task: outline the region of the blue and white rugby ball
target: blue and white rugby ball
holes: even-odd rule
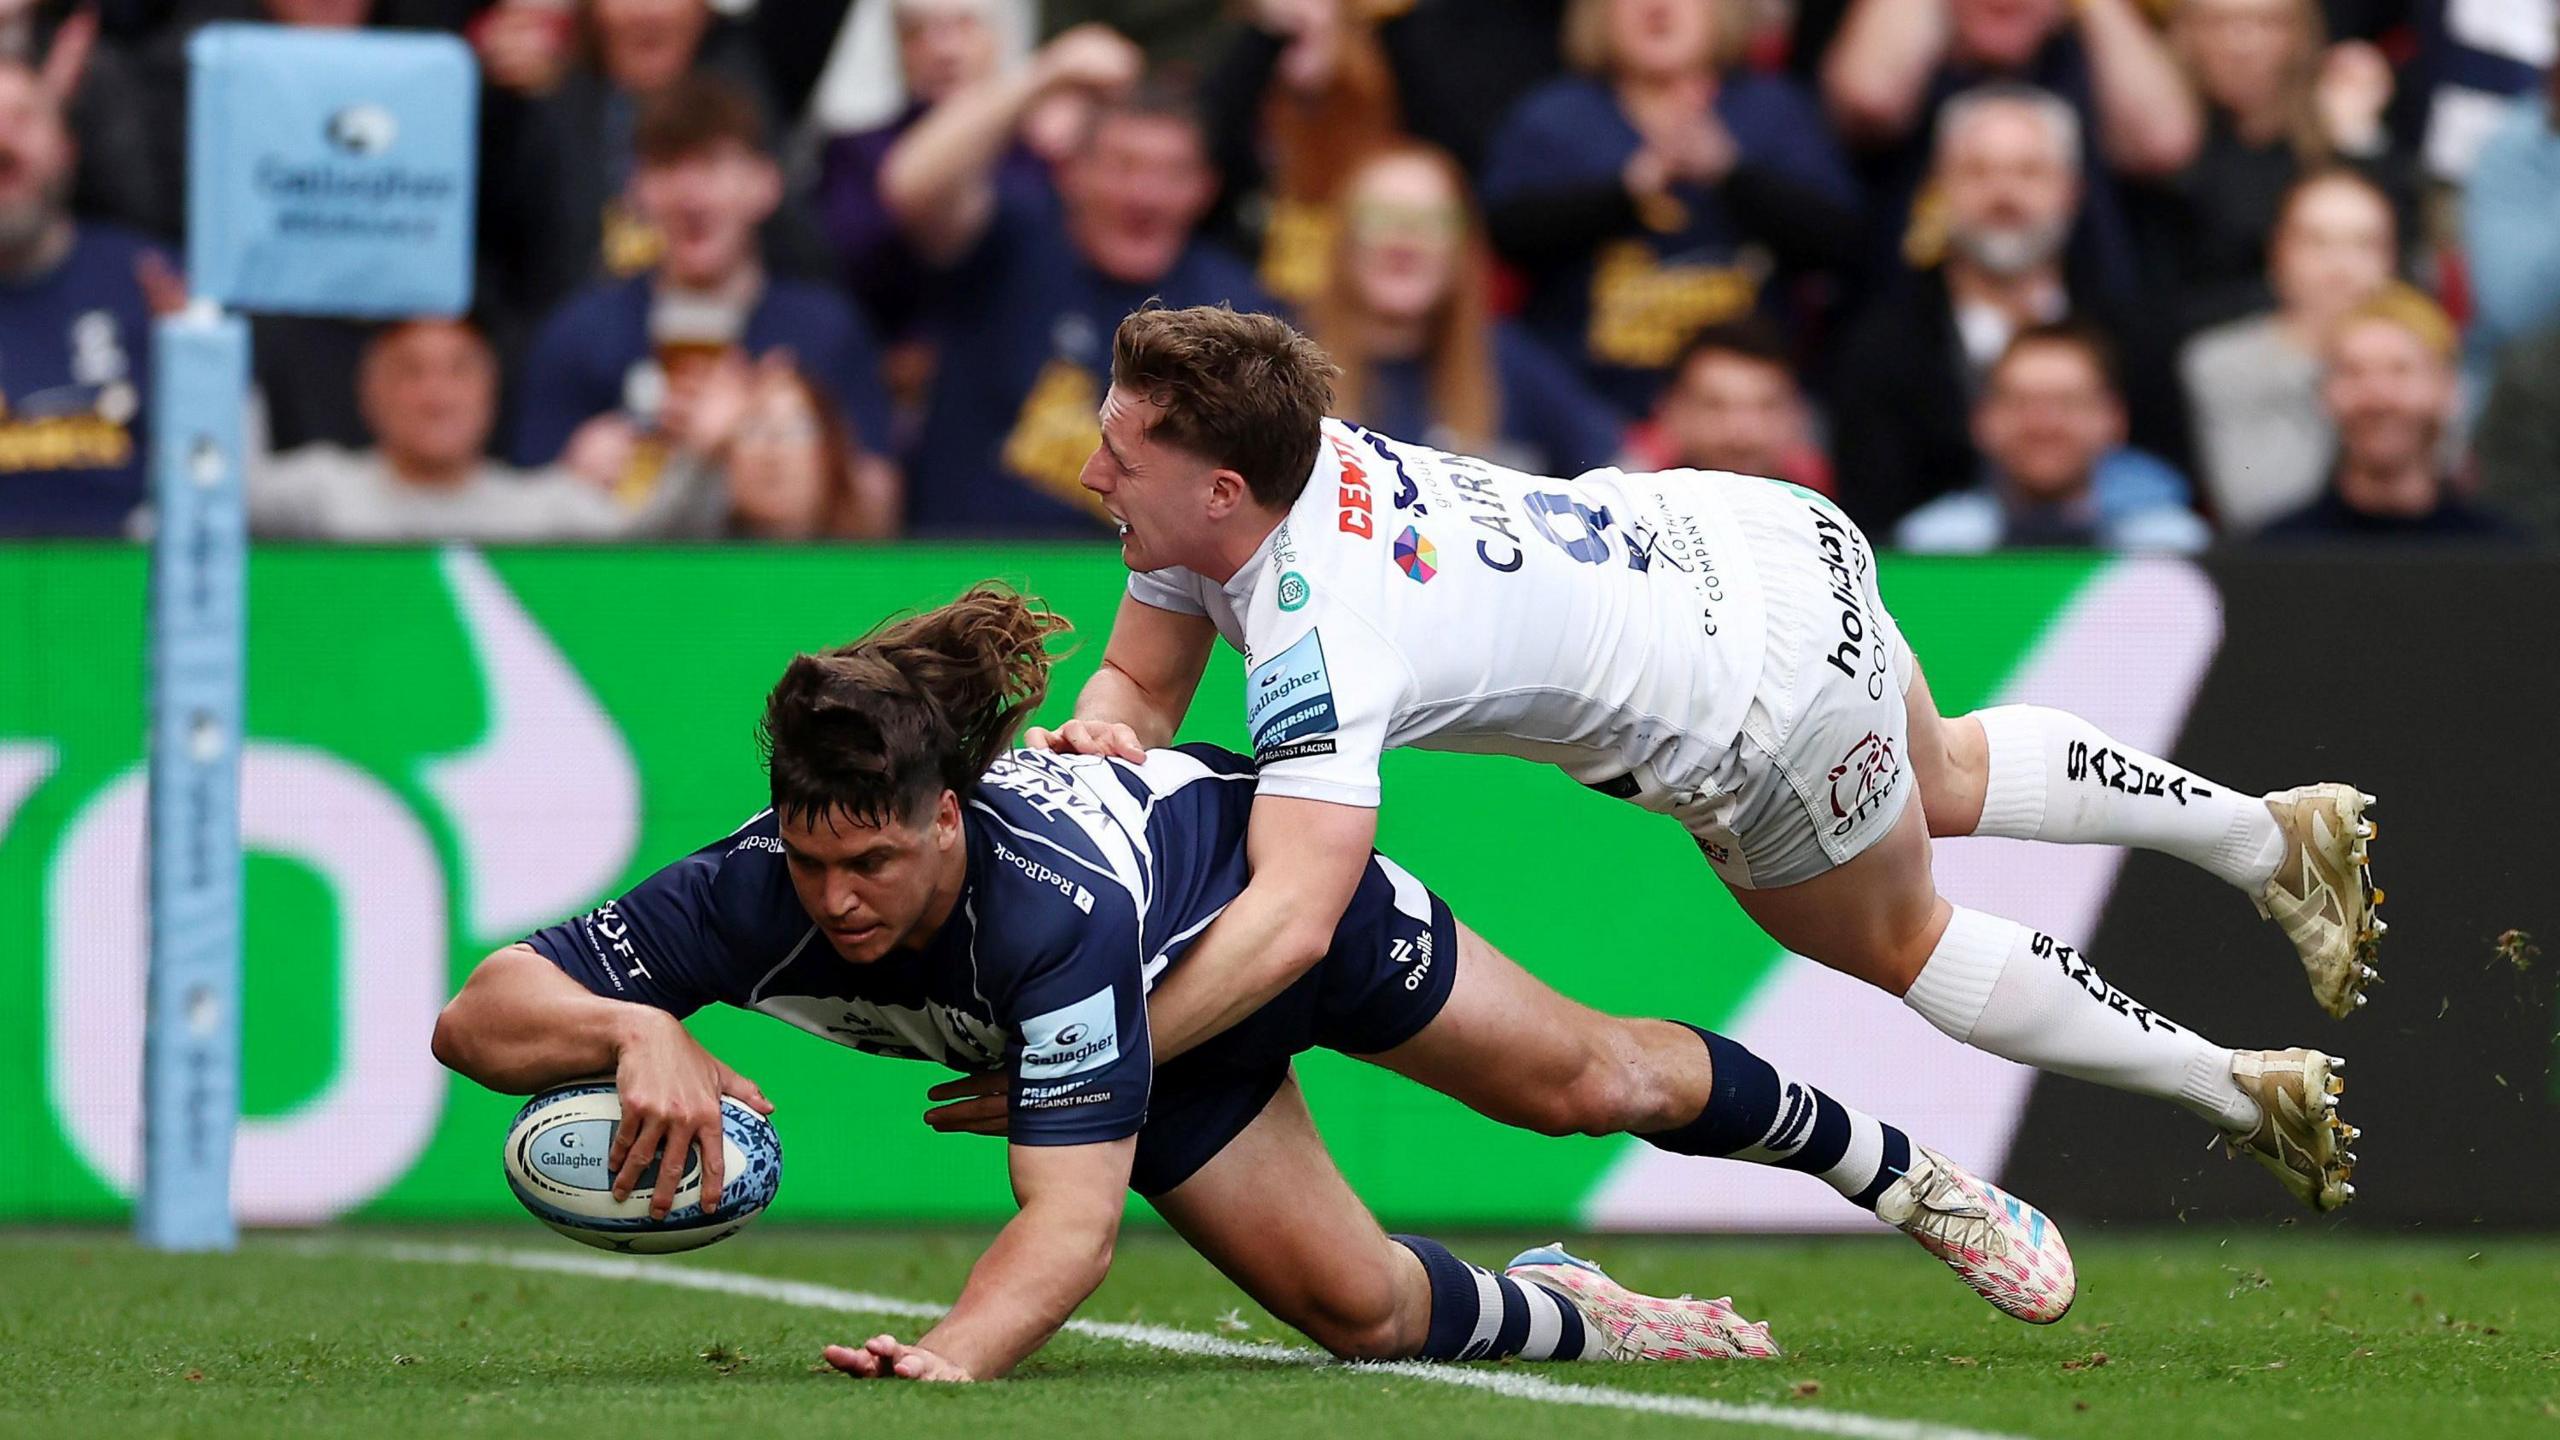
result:
[[[671,1210],[663,1220],[651,1220],[648,1211],[660,1161],[652,1160],[627,1200],[615,1201],[609,1155],[621,1112],[617,1089],[611,1083],[583,1082],[537,1094],[518,1112],[507,1136],[503,1155],[506,1178],[516,1197],[537,1219],[568,1238],[593,1247],[627,1253],[658,1254],[700,1249],[736,1233],[763,1211],[777,1195],[782,1159],[778,1135],[766,1119],[737,1100],[723,1097],[724,1177],[720,1205],[706,1215],[700,1207],[700,1149],[689,1146]]]

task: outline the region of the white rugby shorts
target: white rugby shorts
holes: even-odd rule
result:
[[[1764,668],[1738,744],[1689,804],[1674,808],[1721,879],[1738,888],[1777,888],[1813,878],[1853,859],[1889,832],[1914,792],[1903,691],[1916,671],[1913,656],[1879,596],[1872,546],[1834,504],[1808,491],[1773,483],[1735,486],[1729,498],[1759,575],[1767,616]]]

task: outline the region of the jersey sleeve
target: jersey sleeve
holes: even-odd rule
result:
[[[1012,1143],[1049,1146],[1108,1142],[1136,1135],[1144,1123],[1153,1074],[1140,929],[1134,901],[1116,885],[1089,886],[1076,882],[1091,904],[1090,912],[1078,911],[1024,968],[999,1017],[1013,1034],[1006,1051]]]
[[[1402,657],[1368,620],[1319,594],[1309,601],[1310,584],[1292,571],[1278,578],[1279,595],[1257,602],[1277,619],[1275,645],[1256,645],[1246,679],[1246,718],[1259,775],[1256,792],[1374,809],[1380,802],[1379,764],[1395,709],[1413,681]]]
[[[1179,614],[1205,616],[1209,613],[1190,583],[1191,572],[1169,567],[1162,571],[1130,571],[1126,592],[1133,598],[1151,607]]]
[[[716,893],[720,864],[717,849],[690,855],[659,870],[624,895],[574,919],[534,932],[524,942],[598,996],[647,1005],[683,1018],[707,1004],[734,999],[739,958],[721,931]]]

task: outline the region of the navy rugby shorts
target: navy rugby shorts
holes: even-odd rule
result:
[[[1458,957],[1455,921],[1446,903],[1388,858],[1374,855],[1324,958],[1288,990],[1226,1032],[1155,1071],[1146,1121],[1139,1134],[1130,1188],[1147,1197],[1162,1195],[1191,1177],[1258,1117],[1288,1076],[1292,1056],[1317,1047],[1360,1056],[1382,1053],[1412,1038],[1436,1018],[1451,992]]]

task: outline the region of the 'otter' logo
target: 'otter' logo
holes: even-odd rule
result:
[[[1836,821],[1832,834],[1840,837],[1879,808],[1893,792],[1900,773],[1893,742],[1871,731],[1850,748],[1843,760],[1829,769],[1830,806]]]

